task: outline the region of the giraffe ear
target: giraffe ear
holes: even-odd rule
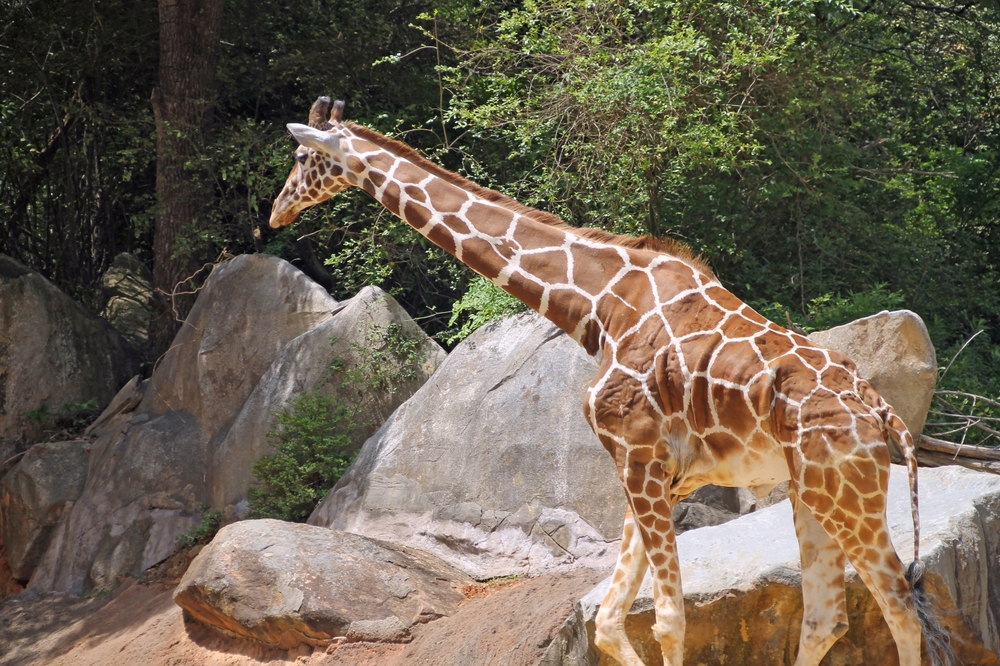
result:
[[[305,125],[294,123],[289,123],[286,127],[298,143],[303,146],[317,151],[324,154],[331,155],[336,150],[338,142],[337,138],[327,132],[316,129]]]

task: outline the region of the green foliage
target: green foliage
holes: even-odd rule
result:
[[[320,94],[347,100],[347,117],[393,135],[431,153],[445,141],[435,108],[440,103],[435,51],[421,48],[424,34],[413,26],[419,15],[433,9],[465,6],[466,2],[400,2],[381,0],[321,0],[311,3],[228,3],[220,58],[221,106],[227,122],[219,134],[219,149],[207,157],[221,169],[235,164],[237,171],[228,182],[218,178],[221,203],[213,221],[215,245],[228,244],[230,251],[251,247],[293,260],[308,252],[327,262],[335,286],[330,291],[337,299],[352,296],[364,285],[378,285],[394,296],[432,332],[444,327],[447,309],[463,288],[466,276],[449,256],[422,238],[361,191],[346,192],[326,204],[305,211],[294,229],[276,232],[266,225],[270,206],[291,167],[295,145],[284,130],[285,122],[305,122],[309,106]],[[396,53],[406,69],[374,64]],[[243,159],[257,180],[244,185]],[[455,35],[443,25],[442,37]]]
[[[480,327],[491,321],[500,319],[527,310],[526,305],[481,276],[472,280],[466,293],[454,304],[449,322],[449,330],[442,334],[443,341],[450,345],[458,343]]]
[[[86,427],[100,415],[101,409],[95,399],[77,403],[66,403],[56,410],[52,410],[45,402],[36,409],[25,412],[24,416],[32,423],[43,428],[48,433],[49,439],[53,437],[68,438],[80,435]]]
[[[175,537],[181,548],[187,548],[202,544],[207,543],[214,537],[221,527],[221,512],[217,510],[211,510],[207,504],[202,504],[199,509],[201,516],[201,521],[186,532]]]
[[[54,416],[47,404],[43,403],[39,408],[25,412],[25,417],[31,422],[35,424],[41,424],[49,420]]]
[[[114,588],[110,586],[89,591],[85,593],[84,597],[88,599],[98,599],[103,598],[110,595],[114,592]]]
[[[995,3],[960,4],[767,0],[590,2],[583,0],[402,2],[359,0],[276,3],[227,2],[212,129],[196,165],[214,191],[215,205],[176,247],[182,253],[267,251],[295,261],[313,254],[326,263],[339,299],[375,283],[396,297],[430,332],[453,342],[505,309],[502,296],[358,190],[305,212],[295,229],[272,231],[266,224],[271,202],[293,162],[284,122],[303,122],[309,105],[320,93],[346,99],[348,117],[401,139],[450,169],[576,223],[628,233],[670,234],[690,243],[737,295],[810,327],[824,327],[855,313],[901,304],[924,317],[941,358],[949,360],[975,331],[986,329],[954,362],[943,381],[948,387],[1000,396],[1000,267],[1000,11]],[[156,146],[148,93],[157,83],[156,5],[54,0],[48,3],[9,2],[0,23],[0,248],[96,309],[100,276],[120,250],[151,260]]]
[[[785,2],[595,3],[578,0],[532,2],[500,13],[491,33],[450,72],[458,93],[449,110],[456,121],[480,131],[498,133],[518,155],[543,164],[527,176],[528,200],[542,204],[569,219],[626,233],[664,234],[668,229],[661,204],[665,196],[679,196],[691,170],[724,174],[754,164],[763,150],[752,111],[761,105],[756,90],[762,78],[784,74],[800,53],[799,36],[789,11],[802,11]],[[478,75],[473,87],[457,88],[469,71]]]
[[[788,326],[790,321],[808,332],[829,329],[886,310],[898,309],[905,299],[901,293],[889,291],[885,284],[879,284],[868,290],[857,292],[849,292],[846,297],[832,294],[826,294],[810,299],[805,316],[791,315],[794,309],[776,302],[770,303],[762,301],[750,303],[759,313],[782,326]]]
[[[425,330],[432,334],[443,329],[447,322],[445,310],[450,310],[450,303],[460,295],[470,272],[449,255],[413,230],[410,226],[393,216],[358,189],[339,195],[330,201],[307,212],[303,223],[308,230],[312,224],[325,229],[336,227],[330,234],[326,247],[333,248],[325,262],[337,285],[332,295],[339,298],[350,297],[366,285],[378,285],[399,301],[407,311],[420,319]]]
[[[393,322],[383,325],[371,322],[364,327],[363,341],[351,345],[357,360],[352,366],[344,368],[343,376],[344,386],[354,388],[365,392],[379,391],[391,394],[395,392],[402,383],[415,377],[423,356],[418,338],[407,335],[400,324]]]
[[[46,3],[4,2],[0,18],[0,182],[0,217],[3,221],[0,250],[44,274],[67,293],[95,308],[100,301],[99,279],[118,252],[128,248],[148,257],[155,174],[155,145],[149,95],[156,82],[155,60],[157,15],[156,4],[133,4],[124,12],[120,3],[104,1],[55,0]]]
[[[348,453],[351,442],[350,432],[353,414],[348,407],[328,396],[315,393],[305,393],[294,398],[288,406],[278,414],[279,427],[268,432],[268,439],[276,451],[260,458],[253,465],[252,472],[257,484],[248,491],[251,518],[275,518],[296,522],[305,522],[315,506],[348,468],[354,457]]]
[[[357,453],[353,451],[355,434],[388,417],[377,395],[391,395],[405,382],[416,376],[416,371],[423,358],[418,339],[407,335],[401,326],[393,322],[383,325],[368,321],[361,326],[362,341],[351,344],[354,359],[336,357],[331,364],[327,381],[337,387],[333,395],[316,390],[297,395],[277,414],[278,424],[267,434],[274,451],[259,458],[251,468],[256,484],[248,490],[251,518],[274,518],[296,522],[305,522],[317,504],[347,470]],[[332,339],[331,344],[336,345],[340,341]]]

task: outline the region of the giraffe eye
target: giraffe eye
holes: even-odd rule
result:
[[[309,156],[306,154],[299,154],[295,156],[299,163],[304,164]]]

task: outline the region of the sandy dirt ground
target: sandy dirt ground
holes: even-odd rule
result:
[[[414,627],[412,641],[405,644],[348,643],[316,647],[303,646],[296,650],[277,650],[253,641],[220,635],[211,629],[185,619],[171,597],[178,578],[176,570],[155,575],[143,583],[129,579],[112,595],[91,599],[67,595],[20,594],[0,602],[0,666],[44,665],[49,666],[234,666],[295,664],[301,666],[422,666],[504,664],[510,666],[535,664],[572,610],[573,604],[608,573],[589,570],[470,586],[464,590],[468,599],[455,615]]]

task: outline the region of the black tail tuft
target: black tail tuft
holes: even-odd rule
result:
[[[940,611],[933,599],[928,595],[923,585],[924,581],[925,569],[922,563],[914,560],[910,565],[906,573],[906,578],[911,590],[914,603],[927,649],[927,654],[932,666],[958,666],[959,661],[951,645],[950,637],[939,619]]]

